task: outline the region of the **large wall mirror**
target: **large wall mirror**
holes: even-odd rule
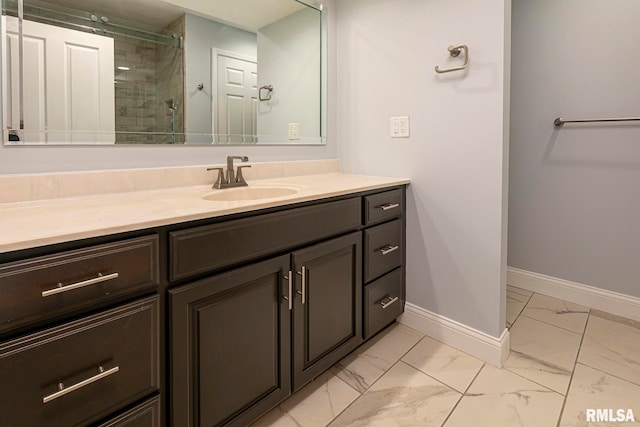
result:
[[[323,144],[326,136],[326,20],[322,5],[314,1],[277,0],[2,0],[2,70],[4,143],[9,145],[62,144]]]

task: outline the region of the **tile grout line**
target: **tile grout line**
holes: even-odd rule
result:
[[[530,301],[534,294],[533,292],[527,297],[526,295],[518,294],[520,295],[527,298],[522,307],[518,312],[515,318],[511,324],[507,328],[510,330],[518,319],[522,314],[524,310]]]
[[[587,318],[587,322],[585,322],[585,327],[583,331],[578,349],[571,374],[570,380],[568,385],[566,394],[557,420],[556,427],[560,427],[560,424],[566,407],[566,403],[568,399],[570,392],[573,379],[575,373],[575,369],[578,361],[586,333],[586,332],[591,315],[591,308],[589,311]]]
[[[464,392],[461,392],[452,386],[424,371],[414,366],[410,363],[403,360],[404,357],[411,351],[425,338],[435,341],[445,346],[450,347],[468,357],[480,360],[469,354],[448,345],[449,344],[444,343],[426,335],[422,335],[424,336],[413,346],[406,352],[402,355],[398,361],[403,363],[408,366],[425,375],[437,382],[443,385],[464,396],[464,395],[485,365],[487,363],[483,362],[481,366],[477,373],[475,374],[473,379],[467,387],[466,387]],[[389,371],[387,370],[385,373]]]
[[[548,387],[512,371],[507,368],[500,368],[506,370],[511,373],[533,383],[538,385],[547,390],[563,397],[563,403],[562,408],[559,415],[558,422],[559,423],[565,403],[567,398],[571,380],[567,388],[566,394],[564,395]],[[527,302],[516,318],[512,324],[513,325],[521,316],[554,327],[579,335],[581,334],[571,331],[567,330],[558,326],[547,323],[530,317],[523,314],[526,307],[536,293],[532,292]],[[574,362],[574,367],[570,375],[573,376],[573,372],[575,369],[575,365],[580,351],[576,355],[576,362]],[[579,347],[579,351],[582,343],[582,338]],[[587,313],[587,321],[588,319],[589,313]],[[582,337],[584,336],[584,331],[583,329]],[[586,322],[585,323],[585,331],[586,329]]]
[[[357,390],[356,390],[360,395],[332,419],[327,425],[327,426],[334,422],[339,416],[353,405],[357,401],[387,373],[398,364],[401,363],[414,370],[420,373],[453,391],[461,395],[443,422],[442,427],[445,424],[458,405],[480,373],[485,368],[486,363],[483,363],[479,370],[474,376],[472,380],[462,393],[453,387],[423,371],[402,359],[410,352],[425,338],[436,340],[421,333],[422,337],[396,360],[388,369],[361,393]],[[463,352],[462,353],[470,357],[473,357]],[[346,382],[334,374],[337,377],[342,381],[346,383]],[[349,383],[348,385],[355,390]]]
[[[566,398],[566,395],[559,392],[550,388],[549,387],[529,378],[526,377],[518,373],[513,371],[508,368],[500,368],[505,370],[507,370],[506,371],[519,377],[535,384],[551,392],[559,395],[563,397],[563,399]]]
[[[426,376],[431,379],[443,385],[457,393],[462,395],[465,393],[459,391],[452,386],[434,377],[428,373],[424,371],[401,359],[398,361],[401,362],[407,366]],[[484,362],[483,365],[481,366],[484,366]],[[475,375],[474,378],[475,380]]]
[[[466,395],[468,391],[475,381],[486,365],[486,363],[483,363],[483,364],[474,377],[460,397],[443,422],[440,427],[444,427],[463,399]]]
[[[534,292],[533,291],[529,291],[507,283],[507,290],[518,294],[519,295],[527,297],[531,297]],[[525,292],[529,293],[532,295],[527,295],[517,291],[515,289],[524,291]]]
[[[547,325],[552,326],[577,335],[582,335],[584,332],[584,328],[582,332],[577,332],[552,323],[532,317],[525,314],[523,314],[520,316],[543,323]],[[588,313],[585,313],[587,316],[588,317]],[[585,324],[586,326],[586,321]]]
[[[591,308],[597,313],[592,313],[593,316],[598,318],[604,320],[617,323],[631,328],[640,329],[640,321],[635,319],[629,318],[604,311]],[[604,313],[607,317],[600,315],[599,313]]]
[[[604,371],[603,370],[586,364],[587,363],[581,362],[576,362],[576,365],[579,364],[585,367],[595,370],[599,372],[617,379],[625,382],[632,385],[640,387],[640,384],[634,382],[611,373]]]
[[[577,335],[582,337],[584,334],[584,330],[582,333],[571,331],[556,325],[548,323],[544,321],[540,320],[527,316],[523,314],[523,315],[519,316],[516,320],[519,320],[520,316],[525,318],[544,325],[559,329],[565,332],[568,332],[574,335]],[[515,320],[514,323],[515,325]]]
[[[339,379],[353,390],[360,394],[360,395],[364,394],[364,391],[362,392],[354,387],[354,386],[348,383],[337,375],[336,373],[332,372],[331,372],[335,377]],[[335,366],[340,363],[340,361],[335,363],[332,367]],[[329,368],[329,372],[331,369],[332,368]],[[366,392],[366,389],[365,390]]]
[[[331,420],[325,425],[328,426],[332,423],[343,413],[348,409],[356,402],[363,397],[366,392],[375,384],[390,370],[401,361],[404,356],[411,351],[414,347],[418,345],[426,335],[423,334],[409,327],[413,331],[418,332],[421,336],[419,340],[414,344],[395,361],[389,368],[384,371],[382,375],[375,380],[372,384],[365,388],[365,390],[361,392],[355,389],[354,387],[347,383],[350,387],[361,394],[355,399],[341,411]],[[346,383],[345,381],[338,377],[338,375],[331,373],[335,376],[342,381]],[[396,321],[396,326],[401,324]]]
[[[369,386],[355,399],[346,407],[331,420],[327,425],[328,426],[336,420],[340,415],[346,411],[354,404],[363,397],[370,388],[374,385],[390,370],[401,361],[400,360],[399,358],[397,361],[392,364],[389,368],[390,369],[385,370],[383,374],[379,377]]]
[[[637,383],[626,378],[621,377],[612,373],[605,371],[602,369],[586,364],[588,363],[578,361],[584,339],[584,335],[586,335],[586,331],[588,322],[586,322],[585,327],[583,331],[583,339],[580,344],[578,355],[576,358],[576,362],[574,366],[574,371],[577,364],[584,366],[602,373],[618,379],[625,382],[633,385],[640,386],[640,383]],[[636,327],[623,322],[614,320],[599,316],[600,315],[590,312],[595,309],[590,308],[588,319],[589,320],[592,316],[601,319],[617,323],[625,326],[632,327]],[[623,319],[627,319],[621,316],[617,316]],[[611,314],[607,312],[599,311],[604,313]]]

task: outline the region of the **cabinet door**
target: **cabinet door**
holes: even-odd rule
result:
[[[171,417],[173,426],[197,426],[246,425],[290,394],[290,314],[288,301],[283,299],[288,293],[288,284],[289,256],[286,255],[195,282],[169,291],[171,319]]]
[[[296,273],[295,288],[293,335],[294,362],[293,375],[293,389],[298,389],[328,368],[358,346],[362,341],[362,323],[361,232],[357,232],[316,245],[293,253],[293,262]]]

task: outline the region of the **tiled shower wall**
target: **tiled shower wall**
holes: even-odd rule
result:
[[[154,142],[155,136],[148,136],[140,134],[124,134],[120,132],[134,132],[155,131],[157,127],[155,114],[156,98],[156,51],[154,43],[119,35],[115,35],[114,39],[115,61],[115,101],[116,115],[115,120],[117,136],[116,143],[133,143]],[[130,68],[126,71],[118,70],[119,65]]]
[[[171,47],[123,36],[117,35],[114,37],[115,59],[115,73],[116,143],[168,143],[181,142],[179,138],[163,135],[136,133],[134,132],[172,132],[170,112],[165,100],[172,96],[177,107],[174,132],[183,133],[183,85],[182,80],[183,70],[183,49]],[[184,34],[184,18],[180,18],[170,25],[165,32],[180,34]],[[117,70],[119,66],[129,67],[127,71]]]
[[[160,45],[156,46],[156,124],[161,131],[182,134],[184,130],[184,74],[183,49]],[[185,35],[185,19],[183,15],[166,28],[167,34]],[[158,137],[158,143],[181,143],[185,141],[183,135],[164,135]],[[172,98],[176,108],[173,130],[171,124],[172,116],[166,101]]]

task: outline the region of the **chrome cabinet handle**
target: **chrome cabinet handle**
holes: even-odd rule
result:
[[[43,405],[49,402],[86,386],[118,372],[120,367],[116,366],[106,371],[104,370],[102,366],[98,366],[99,373],[94,376],[68,387],[65,387],[61,381],[58,385],[59,391],[44,397],[43,400]]]
[[[297,293],[301,295],[302,298],[301,301],[303,305],[306,303],[306,273],[307,271],[305,266],[301,266],[301,272],[297,272],[297,274],[301,275],[301,291],[297,291]]]
[[[386,309],[387,308],[393,304],[398,301],[399,297],[391,297],[387,295],[387,296],[378,302],[381,305],[382,309]]]
[[[284,299],[288,301],[288,309],[291,311],[293,307],[293,300],[292,296],[293,284],[293,277],[291,269],[286,277],[285,275],[284,278],[288,280],[288,295],[283,297]]]
[[[389,203],[381,205],[375,207],[384,211],[386,211],[392,209],[398,208],[400,205],[396,203]]]
[[[57,294],[80,288],[99,283],[114,279],[119,277],[119,274],[116,272],[104,276],[100,273],[98,273],[98,277],[91,279],[86,280],[65,286],[60,283],[57,288],[52,289],[42,292],[42,297],[46,297]]]
[[[386,246],[385,246],[376,250],[377,251],[382,253],[382,255],[386,255],[395,251],[399,249],[399,246],[397,245],[388,245]]]

